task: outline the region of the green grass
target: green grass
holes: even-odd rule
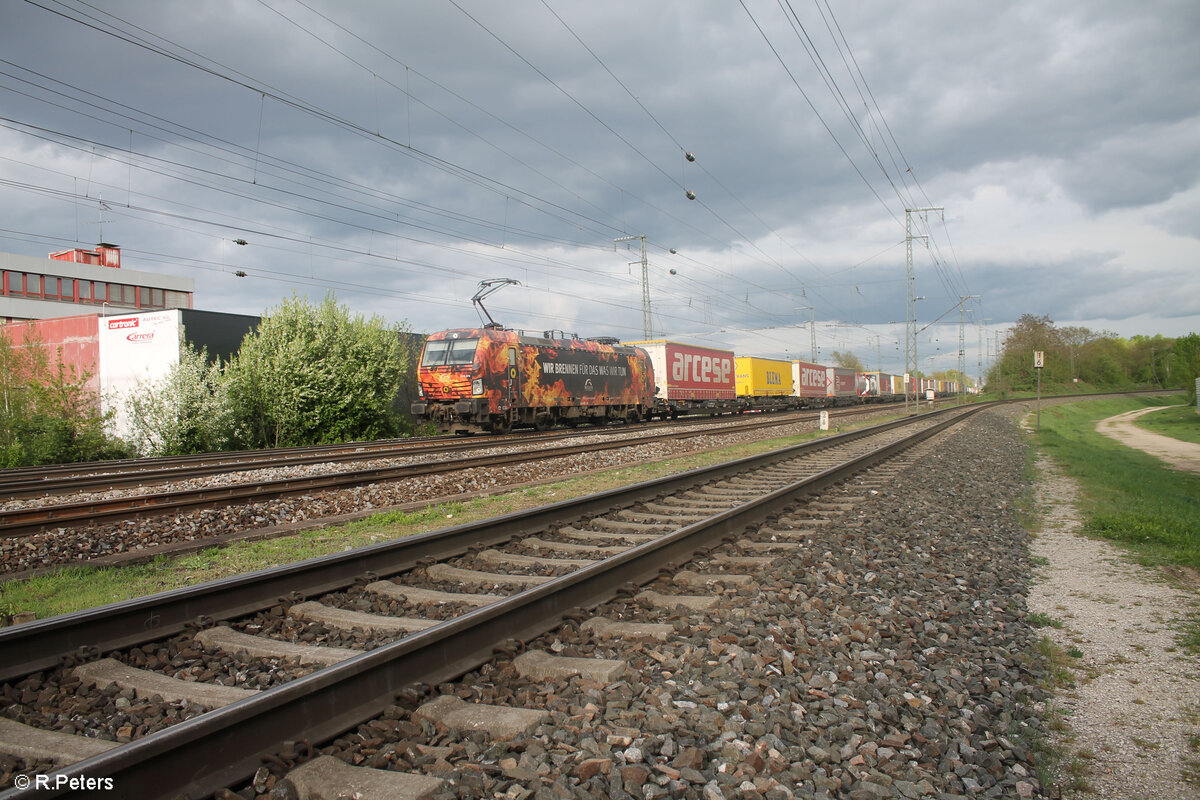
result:
[[[1200,444],[1200,417],[1194,405],[1184,404],[1149,413],[1138,417],[1135,422],[1137,426],[1158,434],[1188,442]],[[1170,398],[1177,402],[1178,398]]]
[[[34,612],[39,619],[178,588],[460,524],[481,520],[701,467],[786,447],[819,437],[814,433],[768,440],[581,476],[460,503],[436,505],[417,512],[384,512],[353,523],[255,542],[242,542],[180,556],[159,558],[142,565],[109,568],[69,567],[28,580],[0,583],[0,618],[19,612]],[[879,418],[857,425],[843,425],[843,430],[881,422]]]
[[[1041,410],[1041,429],[1036,438],[1039,447],[1080,482],[1084,494],[1082,504],[1084,529],[1089,533],[1124,544],[1133,549],[1143,563],[1200,568],[1200,476],[1169,469],[1157,459],[1095,432],[1097,420],[1141,407],[1163,404],[1172,398],[1130,398],[1051,406]]]
[[[1036,649],[1043,659],[1046,667],[1046,674],[1045,678],[1050,688],[1071,688],[1075,686],[1075,678],[1071,669],[1074,664],[1075,657],[1070,656],[1067,652],[1047,636],[1043,636],[1036,642]]]
[[[1027,622],[1034,628],[1049,627],[1060,629],[1064,627],[1064,622],[1041,612],[1030,612],[1027,617]]]

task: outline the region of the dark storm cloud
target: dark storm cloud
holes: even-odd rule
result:
[[[10,183],[0,187],[10,250],[34,255],[99,235],[99,194],[110,207],[103,234],[126,246],[131,266],[194,274],[199,307],[257,313],[294,290],[320,296],[330,288],[357,310],[408,320],[422,330],[475,322],[469,299],[479,279],[504,275],[522,281],[493,300],[509,324],[636,337],[642,333],[638,253],[614,248],[615,236],[647,234],[656,333],[725,337],[742,348],[795,352],[796,328],[813,306],[822,349],[867,347],[865,326],[886,339],[904,314],[904,205],[946,206],[919,227],[914,259],[924,321],[954,308],[961,293],[985,296],[970,314],[1002,324],[1028,312],[1069,320],[1160,319],[1167,334],[1197,328],[1197,199],[1200,164],[1200,66],[1193,52],[1200,21],[1192,3],[847,4],[833,9],[851,50],[839,52],[815,7],[795,9],[863,132],[860,142],[777,4],[727,3],[552,3],[557,20],[542,3],[441,2],[331,4],[325,0],[197,3],[108,0],[90,28],[28,3],[8,3],[0,39],[4,59],[102,97],[95,109],[20,82],[33,77],[9,67],[0,106],[17,130],[0,130]],[[179,56],[173,60],[108,35],[123,29]],[[29,124],[82,138],[51,144],[35,137]],[[860,66],[871,94],[861,93],[843,64]],[[74,15],[89,8],[66,1],[49,7]]]

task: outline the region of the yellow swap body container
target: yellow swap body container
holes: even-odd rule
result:
[[[791,361],[787,361],[748,356],[737,357],[735,366],[737,393],[738,397],[758,397],[789,396],[793,394]]]

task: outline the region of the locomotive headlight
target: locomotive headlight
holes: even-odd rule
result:
[[[477,378],[472,381],[471,388],[473,395],[481,395],[483,392],[483,382],[481,378]]]
[[[418,397],[423,398],[425,397],[423,387],[419,382],[417,385],[417,391]]]

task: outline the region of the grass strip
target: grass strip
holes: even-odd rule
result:
[[[1084,529],[1087,533],[1122,543],[1132,549],[1143,564],[1182,566],[1200,570],[1200,476],[1169,469],[1157,458],[1121,444],[1095,431],[1098,420],[1138,408],[1179,403],[1177,397],[1137,397],[1058,405],[1041,409],[1041,430],[1036,437],[1037,445],[1079,481],[1083,491]],[[1170,413],[1165,410],[1148,416]]]

